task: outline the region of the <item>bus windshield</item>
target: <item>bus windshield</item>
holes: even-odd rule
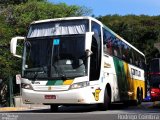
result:
[[[40,23],[35,24],[31,24],[28,34],[27,38],[39,37],[60,35],[66,35],[81,34],[85,34],[85,32],[88,32],[89,28],[89,21],[84,19],[82,20],[70,20],[56,21]]]
[[[24,72],[24,77],[32,79],[65,79],[78,77],[86,75],[86,61],[83,59],[85,54],[85,34],[81,34],[83,35],[72,35],[60,36],[50,37],[32,38],[28,39],[25,43],[24,58],[25,58],[23,64]]]

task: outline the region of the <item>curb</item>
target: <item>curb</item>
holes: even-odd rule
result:
[[[3,111],[15,111],[28,110],[28,108],[26,107],[2,107],[4,108],[0,108],[0,112]]]

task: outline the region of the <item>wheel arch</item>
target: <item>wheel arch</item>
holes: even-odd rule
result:
[[[108,83],[107,82],[105,89],[105,91],[106,89],[108,94],[112,101],[112,92],[111,85]]]

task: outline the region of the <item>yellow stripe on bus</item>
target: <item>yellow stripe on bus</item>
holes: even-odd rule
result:
[[[133,82],[131,78],[128,64],[124,62],[123,65],[124,63],[124,68],[127,79],[128,85],[128,91],[133,91]]]
[[[145,81],[143,80],[133,79],[130,75],[129,66],[126,62],[122,63],[124,64],[124,68],[127,79],[128,85],[128,92],[133,92],[134,93],[132,97],[131,95],[131,99],[134,99],[135,101],[137,94],[137,90],[138,86],[141,91],[142,88],[143,92],[143,99],[145,96]]]
[[[65,80],[63,83],[63,85],[71,85],[73,82],[73,80]]]

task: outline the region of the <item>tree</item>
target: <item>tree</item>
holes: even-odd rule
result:
[[[29,1],[32,2],[30,1],[34,1],[41,2],[39,1],[43,2],[42,1],[44,2],[48,0],[0,0],[0,4],[3,5],[8,6],[6,5],[15,4],[13,5],[18,4],[25,3]]]
[[[46,2],[42,2],[32,1],[33,2],[28,2],[24,4],[20,4],[15,6],[11,6],[6,9],[4,13],[3,13],[6,18],[6,22],[14,27],[16,31],[16,35],[26,35],[27,30],[30,23],[36,20],[49,19],[57,18],[62,17],[77,16],[88,15],[91,11],[92,10],[85,8],[87,7],[82,7],[74,5],[69,6],[64,3],[56,4],[54,4]]]

